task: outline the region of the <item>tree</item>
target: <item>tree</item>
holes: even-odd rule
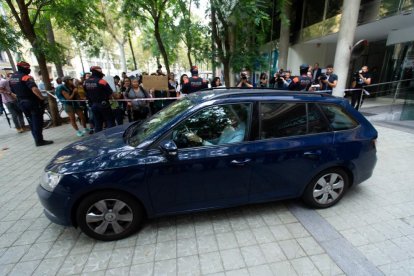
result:
[[[123,13],[128,16],[128,21],[138,20],[138,22],[146,26],[152,25],[151,28],[157,44],[160,53],[163,59],[164,63],[166,69],[168,74],[170,73],[170,64],[166,47],[165,46],[162,35],[162,30],[166,30],[165,24],[171,22],[171,18],[167,12],[173,5],[175,0],[125,0],[123,4]],[[169,45],[169,49],[174,48]]]
[[[180,14],[180,20],[178,26],[178,34],[186,47],[187,51],[187,57],[190,67],[193,66],[193,57],[199,57],[195,62],[199,62],[207,59],[210,56],[206,53],[210,52],[210,45],[208,41],[208,30],[207,26],[203,26],[200,22],[196,21],[191,12],[192,4],[194,4],[198,7],[199,2],[190,0],[178,0],[176,7],[177,12],[174,13]]]
[[[230,68],[232,65],[235,70],[239,70],[244,67],[252,69],[257,61],[261,61],[259,57],[260,55],[256,45],[263,41],[265,37],[266,28],[269,21],[269,15],[265,12],[269,4],[266,0],[233,0],[229,1],[221,0],[210,0],[211,24],[211,30],[214,43],[214,48],[216,51],[213,56],[217,55],[224,68],[224,75],[226,86],[230,86]],[[233,45],[238,45],[234,50]]]
[[[7,22],[8,20],[6,16],[0,16],[0,51],[5,51],[7,55],[13,70],[16,71],[16,67],[12,56],[11,51],[17,52],[19,47],[21,46],[19,40],[21,33],[15,31]]]
[[[46,0],[14,0],[16,1],[9,0],[5,0],[22,34],[30,43],[34,54],[37,60],[42,76],[43,81],[47,90],[51,90],[52,87],[50,81],[49,73],[47,69],[46,53],[44,47],[47,43],[36,33],[35,28],[39,21],[40,13],[54,1]],[[52,117],[53,125],[56,126],[60,123],[59,115],[55,98],[51,97],[48,97]]]
[[[127,69],[125,51],[124,47],[128,39],[128,33],[130,29],[129,25],[118,6],[119,2],[112,0],[101,0],[100,7],[102,17],[105,25],[105,29],[116,43],[118,47],[120,56],[122,70],[126,73]]]

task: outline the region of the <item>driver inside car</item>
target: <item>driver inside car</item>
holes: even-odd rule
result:
[[[246,125],[245,120],[241,120],[233,111],[229,115],[228,121],[228,125],[224,128],[221,134],[218,138],[210,140],[205,140],[200,137],[195,133],[191,132],[186,135],[187,139],[192,142],[204,145],[216,145],[240,142],[244,140],[246,129]]]

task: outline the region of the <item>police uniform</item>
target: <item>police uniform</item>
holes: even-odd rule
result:
[[[198,77],[198,70],[197,66],[193,66],[191,69],[192,77],[189,78],[183,85],[183,87],[182,92],[185,94],[190,94],[209,87],[207,81],[200,77]]]
[[[106,122],[106,128],[114,127],[114,118],[110,104],[109,99],[113,92],[111,88],[107,82],[101,78],[104,76],[101,71],[101,68],[97,66],[90,67],[92,73],[91,77],[85,81],[84,86],[85,92],[94,117],[95,128],[95,132],[100,132],[103,128],[103,123]]]
[[[44,141],[42,132],[43,128],[43,121],[44,105],[43,100],[39,99],[34,93],[32,89],[37,86],[32,77],[29,75],[30,71],[30,64],[24,62],[20,62],[16,65],[18,66],[18,71],[11,75],[10,81],[9,81],[12,92],[16,94],[18,99],[20,109],[21,109],[27,118],[30,126],[33,137],[37,146],[41,146],[53,143],[52,141]]]
[[[302,74],[298,77],[295,77],[293,78],[291,83],[289,86],[289,90],[300,91],[308,91],[312,83],[312,78],[311,78],[306,75],[309,67],[307,64],[302,64],[300,67],[300,74]]]

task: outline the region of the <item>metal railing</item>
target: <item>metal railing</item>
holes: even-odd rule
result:
[[[414,120],[414,79],[408,79],[404,80],[394,81],[369,85],[364,88],[369,92],[369,96],[365,95],[363,103],[360,109],[361,112],[372,120],[395,121],[410,120]]]

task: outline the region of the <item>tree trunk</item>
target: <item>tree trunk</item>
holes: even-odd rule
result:
[[[6,49],[5,51],[7,56],[8,56],[9,61],[13,71],[17,71],[17,70],[12,54],[9,49]]]
[[[189,48],[188,47],[187,54],[188,59],[190,67],[190,69],[193,65],[193,64],[191,56],[191,52]]]
[[[122,42],[119,42],[117,41],[118,46],[119,50],[120,57],[121,63],[121,67],[123,72],[127,72],[127,68],[126,61],[124,45],[126,43],[121,43],[124,42],[124,40],[122,40]]]
[[[163,58],[165,65],[167,73],[168,76],[170,73],[169,62],[167,53],[161,38],[159,27],[159,19],[155,19],[154,22],[154,32],[155,36],[158,46],[160,52]]]
[[[47,35],[47,39],[50,44],[54,47],[56,43],[53,29],[52,24],[50,18],[47,18],[46,21]],[[59,59],[55,61],[55,65],[58,77],[62,78],[64,75],[62,65],[62,63]]]
[[[225,85],[227,88],[231,86],[230,75],[230,64],[229,60],[225,60],[227,61],[223,61],[224,77],[225,81]]]
[[[279,45],[279,49],[278,67],[279,71],[282,68],[286,70],[287,66],[288,55],[290,35],[290,21],[284,22],[284,20],[281,20],[280,32]],[[291,4],[287,3],[285,3],[282,8],[283,9],[283,13],[290,19],[290,14]]]
[[[48,91],[52,90],[49,74],[47,69],[47,65],[46,58],[44,54],[38,51],[35,55],[41,72],[43,82],[44,82],[46,90]],[[53,126],[56,126],[61,125],[61,119],[58,112],[57,103],[55,98],[51,96],[48,96],[48,100],[51,116],[52,116]]]
[[[134,66],[134,70],[137,70],[138,69],[137,66],[136,60],[132,44],[130,33],[128,31],[128,39],[131,52],[133,60]]]

